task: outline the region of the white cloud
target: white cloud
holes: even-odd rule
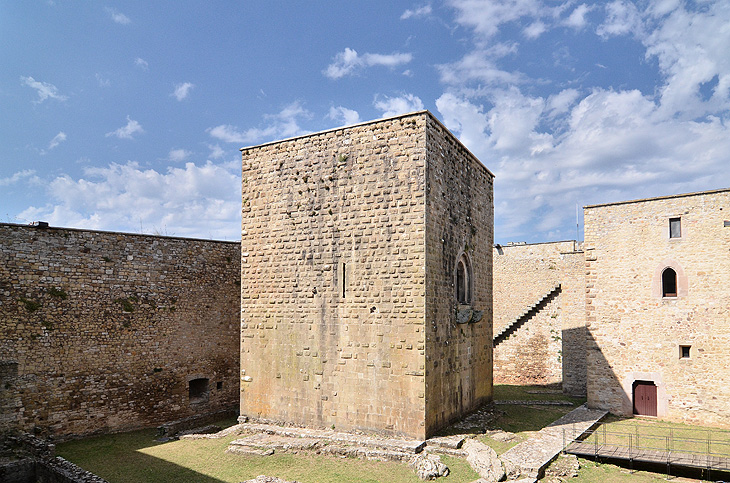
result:
[[[180,162],[184,161],[190,157],[192,153],[184,149],[171,149],[167,158],[171,161],[176,162]]]
[[[41,155],[45,155],[51,150],[55,148],[62,142],[66,141],[67,137],[65,133],[61,131],[51,140],[47,149],[39,151]]]
[[[338,79],[348,75],[352,75],[357,71],[366,67],[379,66],[394,67],[409,63],[412,59],[412,54],[408,53],[378,54],[366,53],[361,56],[354,49],[347,48],[342,52],[338,53],[335,57],[334,62],[323,71],[324,75],[331,79]]]
[[[106,133],[105,137],[115,136],[120,139],[132,139],[135,134],[143,133],[144,131],[142,127],[137,120],[133,120],[127,115],[127,123],[125,126],[121,127],[114,131]]]
[[[401,15],[400,19],[403,20],[411,18],[416,18],[429,16],[432,12],[432,8],[430,4],[426,4],[413,9],[409,9],[405,10],[403,14]]]
[[[148,70],[149,66],[148,62],[141,58],[137,57],[134,62],[135,66],[140,68],[144,70]]]
[[[488,128],[488,122],[486,116],[483,112],[482,107],[469,101],[465,98],[461,98],[451,93],[447,93],[436,99],[436,107],[442,115],[445,126],[455,133],[459,133],[460,140],[467,146],[478,147],[484,147],[484,142]]]
[[[22,83],[36,90],[38,95],[38,100],[33,103],[39,104],[49,98],[64,101],[68,99],[67,96],[59,94],[57,88],[53,84],[37,81],[33,77],[27,76],[29,77],[20,76]]]
[[[37,179],[36,172],[37,171],[29,169],[16,172],[11,176],[3,178],[0,177],[0,186],[8,186],[13,185],[24,179]]]
[[[334,107],[334,106],[330,108],[328,118],[342,123],[341,125],[345,126],[359,123],[361,120],[358,112],[357,111],[340,106]]]
[[[515,21],[523,17],[534,18],[539,18],[543,13],[544,8],[539,0],[507,0],[499,1],[451,0],[447,3],[457,10],[456,21],[460,24],[472,28],[477,35],[484,38],[489,38],[495,35],[503,24]]]
[[[48,192],[53,201],[46,206],[27,208],[18,218],[45,220],[56,226],[71,226],[81,228],[119,230],[134,232],[140,231],[140,226],[147,233],[163,230],[169,234],[207,238],[237,239],[240,235],[241,184],[238,163],[216,164],[209,161],[201,165],[186,163],[184,167],[169,168],[164,172],[141,168],[137,163],[115,164],[98,168],[86,168],[83,178],[75,179],[67,175],[54,178],[48,183]]]
[[[209,148],[211,152],[210,151],[209,157],[213,159],[219,159],[223,157],[225,155],[225,151],[217,144],[213,145],[208,145],[208,149]]]
[[[462,85],[466,83],[475,81],[491,85],[507,85],[524,83],[525,79],[520,72],[508,72],[499,68],[493,58],[507,55],[513,47],[503,44],[499,44],[488,50],[476,50],[469,53],[459,60],[450,64],[438,65],[437,68],[440,74],[441,82],[451,85]]]
[[[578,90],[570,88],[572,89],[566,89],[548,97],[547,103],[548,113],[550,116],[554,116],[567,113],[572,105],[576,102],[580,94]]]
[[[665,14],[655,29],[645,36],[643,41],[647,48],[647,57],[658,59],[659,66],[666,79],[666,83],[661,88],[661,112],[667,116],[679,115],[687,119],[700,118],[708,114],[726,113],[730,106],[730,57],[727,52],[730,41],[730,6],[725,2],[714,2],[697,11],[689,11],[682,7],[676,8],[669,13],[664,12],[675,4],[671,3],[662,10]],[[716,85],[706,100],[700,92],[702,85],[714,80]]]
[[[381,117],[387,117],[423,110],[424,106],[420,98],[412,94],[405,94],[398,97],[377,96],[374,102],[374,106],[378,109],[382,111]]]
[[[299,119],[310,119],[311,113],[305,109],[298,100],[286,106],[279,114],[263,116],[267,124],[261,128],[250,128],[246,130],[240,130],[236,127],[231,125],[220,125],[206,130],[213,137],[222,141],[226,142],[242,144],[250,144],[263,142],[275,139],[280,139],[292,137],[306,133],[299,125]]]
[[[188,97],[190,92],[194,86],[192,83],[186,82],[181,84],[177,84],[174,91],[171,95],[175,97],[179,101],[181,101]]]
[[[635,3],[622,0],[616,0],[605,5],[606,13],[606,20],[598,27],[597,31],[598,35],[605,37],[620,35],[624,35],[632,32],[637,33],[641,30],[641,19]]]
[[[591,11],[593,7],[590,7],[585,4],[582,4],[575,8],[568,18],[564,21],[564,25],[578,30],[582,29],[587,25],[587,21],[586,17],[587,13]]]
[[[537,38],[541,35],[546,32],[547,26],[543,22],[538,20],[532,23],[527,27],[523,30],[523,34],[528,38],[533,39]]]
[[[126,25],[131,23],[130,18],[112,8],[107,8],[106,10],[114,22],[122,25]]]
[[[517,240],[541,241],[548,235],[554,238],[570,238],[576,236],[574,231],[561,231],[564,227],[574,225],[574,205],[630,199],[707,189],[708,182],[714,187],[724,187],[726,167],[730,162],[730,127],[719,118],[713,117],[705,121],[687,121],[663,115],[657,102],[637,90],[615,92],[596,88],[586,96],[573,89],[567,89],[545,99],[527,96],[514,88],[495,97],[493,107],[485,111],[480,104],[449,94],[442,95],[436,103],[446,125],[496,174],[495,193],[496,232],[498,241]],[[542,132],[545,125],[554,125],[552,132]]]
[[[450,0],[458,24],[472,31],[472,49],[455,62],[437,66],[446,91],[435,103],[446,125],[496,174],[495,189],[496,236],[498,240],[525,239],[531,241],[575,237],[575,230],[564,230],[574,224],[575,203],[586,204],[727,187],[726,165],[730,165],[730,59],[726,52],[730,41],[730,5],[723,1],[683,2],[676,0],[645,2],[613,1],[604,5],[569,1],[549,4],[540,0],[473,1]],[[578,79],[534,79],[521,72],[512,72],[504,66],[514,65],[513,56],[520,60],[517,44],[503,43],[509,29],[521,28],[526,38],[536,38],[566,27],[584,31],[581,35],[589,36],[588,22],[598,22],[595,34],[600,42],[611,42],[616,35],[645,48],[645,69],[655,69],[657,82],[654,88],[629,84],[590,86],[591,72],[580,73]],[[613,73],[600,73],[604,79]]]

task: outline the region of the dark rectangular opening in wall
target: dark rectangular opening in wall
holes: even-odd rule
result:
[[[680,358],[682,359],[686,359],[690,358],[690,350],[691,346],[687,345],[681,345],[680,348]]]
[[[208,392],[209,378],[197,378],[189,381],[189,399],[191,403],[195,403],[204,402],[208,400]]]
[[[670,232],[670,238],[681,238],[681,218],[669,218]]]
[[[342,298],[346,298],[346,265],[343,261],[342,266]]]
[[[223,382],[222,381],[218,381],[216,384],[216,388],[217,390],[221,390],[223,386]]]

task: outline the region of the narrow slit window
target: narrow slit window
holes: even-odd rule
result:
[[[669,222],[670,234],[670,238],[681,238],[681,218],[670,218]]]
[[[677,297],[677,276],[675,270],[671,268],[666,268],[662,274],[662,297]]]
[[[346,298],[346,263],[342,262],[342,275],[341,280],[342,278],[342,284],[341,288],[342,292],[342,298]]]
[[[680,345],[680,359],[689,359],[690,357],[690,352],[691,346],[689,345]]]

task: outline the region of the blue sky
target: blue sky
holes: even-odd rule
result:
[[[240,147],[428,108],[495,174],[495,241],[546,241],[576,238],[576,206],[687,192],[730,187],[730,3],[723,1],[624,1],[602,2],[514,0],[247,2],[137,1],[115,2],[23,1],[0,0],[0,216],[2,222],[22,223],[43,220],[59,226],[236,240],[240,235]]]

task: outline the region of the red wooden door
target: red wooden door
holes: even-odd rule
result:
[[[657,390],[656,385],[650,382],[638,381],[634,383],[634,414],[650,416],[657,416]]]

